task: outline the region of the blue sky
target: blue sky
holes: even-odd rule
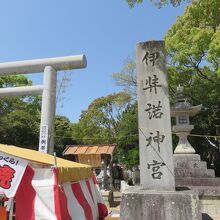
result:
[[[67,75],[71,78],[70,84],[66,89],[63,102],[57,104],[57,114],[64,115],[68,117],[72,122],[77,122],[79,118],[81,111],[86,109],[91,102],[97,98],[111,93],[120,91],[122,89],[115,86],[111,77],[112,73],[118,72],[122,69],[124,61],[127,57],[134,55],[136,43],[149,40],[161,40],[167,31],[175,21],[177,16],[183,14],[185,4],[177,8],[170,6],[159,9],[152,5],[149,1],[131,10],[124,0],[40,0],[36,1],[24,0],[15,1],[9,0],[0,2],[0,25],[1,29],[0,40],[0,62],[64,56],[82,54],[86,55],[88,64],[86,69],[74,70]],[[33,74],[28,77],[33,80],[34,84],[42,84],[42,74]],[[60,72],[59,79],[64,73]]]

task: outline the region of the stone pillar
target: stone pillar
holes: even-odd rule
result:
[[[149,42],[139,43],[137,46],[137,68],[138,98],[138,108],[139,130],[140,160],[140,184],[146,189],[173,190],[175,189],[172,145],[170,112],[168,88],[166,66],[166,56],[164,42],[160,41],[151,41]]]
[[[151,41],[137,44],[137,72],[138,94],[138,110],[139,132],[140,166],[140,187],[133,187],[129,188],[123,192],[121,204],[120,215],[121,220],[176,220],[201,220],[201,215],[199,212],[199,205],[198,196],[192,192],[188,192],[184,191],[180,192],[175,191],[174,171],[172,145],[171,132],[170,110],[168,92],[166,65],[166,55],[164,42],[160,41]]]
[[[54,150],[54,119],[55,113],[56,95],[57,71],[50,66],[46,66],[44,70],[44,83],[43,81],[44,86],[42,98],[41,122],[40,128],[40,132],[39,151],[41,152],[53,154]]]

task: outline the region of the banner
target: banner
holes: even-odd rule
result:
[[[6,194],[4,195],[8,198],[14,197],[15,194],[22,178],[25,170],[28,163],[28,161],[24,160],[14,156],[0,152],[0,194]]]

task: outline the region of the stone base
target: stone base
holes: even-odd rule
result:
[[[199,178],[185,177],[181,177],[183,178],[176,177],[175,180],[176,187],[183,187],[200,186],[214,186],[220,188],[220,178]]]
[[[201,210],[200,210],[202,214],[203,220],[220,220],[220,178],[216,178],[213,169],[207,169],[207,165],[205,161],[201,161],[199,155],[195,154],[190,155],[184,154],[183,155],[179,154],[174,154],[175,184],[177,189],[193,190],[199,197]]]
[[[203,218],[201,219],[206,220],[220,220],[220,178],[208,178],[210,179],[205,179],[207,180],[203,182],[204,186],[198,186],[198,183],[197,186],[177,187],[177,189],[180,188],[185,188],[185,190],[192,190],[196,193],[198,194],[200,203],[200,213],[201,211]],[[214,185],[212,186],[207,186],[212,184],[209,183],[211,183]],[[208,180],[213,180],[209,182]],[[204,184],[206,184],[207,182],[207,185]]]
[[[202,218],[199,205],[198,195],[191,191],[176,192],[160,191],[150,191],[135,187],[126,191],[122,195],[121,207],[120,214],[120,220],[179,220],[177,219],[186,220],[201,220]]]
[[[207,169],[207,164],[205,161],[201,161],[200,158],[200,156],[196,154],[178,154],[174,154],[174,167],[175,177],[178,178],[192,177],[197,178],[214,178],[215,176],[214,170],[212,169]]]
[[[179,162],[180,161],[200,161],[201,159],[200,155],[196,154],[173,154],[174,162],[175,163]]]

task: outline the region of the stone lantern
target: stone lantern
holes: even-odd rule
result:
[[[183,91],[184,89],[180,84],[177,88],[177,100],[173,107],[171,107],[171,117],[175,117],[176,119],[176,125],[172,127],[172,131],[176,133],[179,138],[179,142],[174,152],[176,154],[195,154],[195,150],[194,149],[188,141],[187,138],[194,126],[190,124],[190,122],[189,118],[196,115],[197,114],[201,111],[202,105],[192,106],[187,98],[183,95]]]

